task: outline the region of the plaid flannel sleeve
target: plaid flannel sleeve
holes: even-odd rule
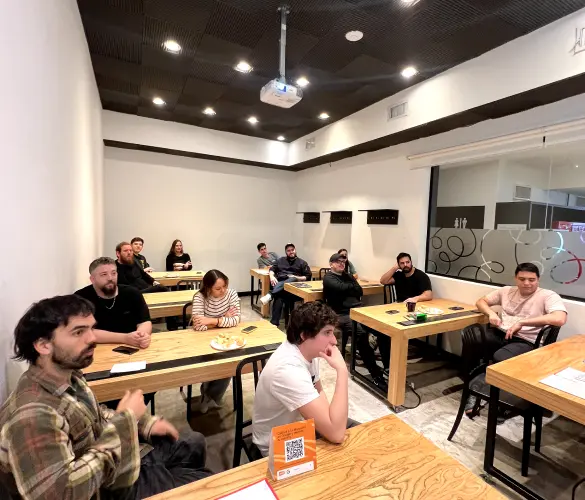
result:
[[[150,442],[150,434],[153,426],[156,421],[160,420],[160,417],[156,416],[152,416],[145,412],[138,422],[137,424],[138,430],[138,434],[145,442]],[[100,405],[100,411],[104,419],[108,421],[115,417],[117,414],[115,411],[109,408],[104,405]]]
[[[113,489],[130,487],[139,476],[140,462],[138,436],[136,419],[131,412],[126,411],[116,414],[105,423],[102,434],[81,456],[76,457],[73,452],[69,436],[71,430],[68,421],[51,407],[40,403],[32,403],[20,408],[2,430],[2,452],[7,454],[14,479],[22,497],[28,500],[41,499],[45,500],[86,499],[93,497],[100,489],[109,487]]]

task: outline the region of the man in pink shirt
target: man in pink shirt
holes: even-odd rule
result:
[[[486,330],[486,337],[496,363],[516,356],[532,350],[539,332],[543,327],[548,325],[561,327],[567,322],[567,311],[560,296],[555,292],[539,288],[539,268],[531,263],[522,263],[517,266],[515,273],[516,286],[504,286],[477,300],[476,306],[479,310],[489,317],[490,326]],[[501,317],[491,308],[496,305],[501,306]]]

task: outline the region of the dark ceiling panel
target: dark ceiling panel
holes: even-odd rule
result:
[[[290,7],[287,46],[287,77],[292,82],[302,75],[310,80],[302,101],[291,109],[272,107],[259,101],[259,93],[262,86],[278,75],[280,0],[77,0],[104,108],[259,137],[275,138],[282,133],[289,142],[417,83],[585,7],[585,0],[421,0],[411,6],[399,0],[287,0]],[[506,114],[508,109],[488,108],[473,113],[473,120]],[[420,73],[406,82],[399,74],[405,65],[415,65]],[[248,60],[255,70],[247,75],[236,72],[233,67],[241,60]],[[179,55],[163,50],[163,42],[174,39],[183,47]],[[344,35],[351,30],[363,30],[364,38],[356,43],[347,42]],[[154,94],[168,101],[164,109],[155,107],[150,100]],[[213,106],[218,115],[211,118],[201,114],[205,106]],[[253,127],[245,119],[253,113],[261,122]],[[321,111],[327,111],[332,119],[324,122],[316,118]],[[534,105],[532,101],[522,101],[515,109]]]

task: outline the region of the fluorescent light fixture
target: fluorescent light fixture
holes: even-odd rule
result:
[[[259,120],[254,116],[250,116],[247,120],[249,123],[253,124],[257,124]]]
[[[419,72],[418,71],[415,67],[411,66],[404,68],[401,73],[404,78],[410,78],[417,74]]]
[[[284,141],[285,139],[285,137],[281,135],[277,137],[277,140],[280,141]]]
[[[330,118],[330,115],[328,113],[324,112],[320,113],[322,114],[319,114],[318,118],[322,120],[325,120]]]
[[[163,45],[166,50],[173,53],[179,53],[181,50],[181,46],[174,40],[166,40]]]
[[[302,76],[296,80],[296,84],[300,87],[303,88],[307,86],[310,82],[309,81],[306,77]]]
[[[243,73],[247,73],[252,72],[253,68],[250,64],[245,61],[240,61],[235,67],[236,70]]]
[[[213,116],[217,114],[216,113],[214,109],[210,107],[208,107],[203,110],[203,113],[209,116]]]
[[[152,101],[155,105],[160,106],[162,106],[166,104],[166,103],[163,99],[159,97],[154,97]]]
[[[363,32],[359,31],[351,31],[347,33],[346,33],[345,37],[348,41],[353,42],[359,41],[364,37]]]

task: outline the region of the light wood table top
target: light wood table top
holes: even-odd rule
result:
[[[405,303],[395,302],[395,303],[351,309],[350,315],[352,319],[372,328],[391,337],[398,335],[408,338],[417,338],[444,332],[458,330],[475,323],[485,323],[487,320],[486,316],[479,312],[472,314],[455,318],[447,318],[443,320],[419,323],[411,326],[403,326],[398,323],[410,320],[406,316],[407,308]],[[476,310],[476,306],[443,299],[434,299],[430,301],[417,303],[415,312],[423,312],[429,308],[437,308],[443,310],[443,316]],[[397,314],[386,314],[391,310],[398,310]],[[461,307],[461,310],[450,310],[451,307]],[[436,315],[428,318],[437,319]]]
[[[409,321],[405,316],[407,312],[405,303],[396,302],[388,304],[350,309],[350,318],[375,330],[391,337],[390,364],[387,400],[395,407],[404,404],[407,366],[408,346],[409,339],[418,338],[450,331],[459,330],[475,323],[487,323],[487,317],[480,312],[457,317],[419,323],[409,326],[399,325],[400,322]],[[444,312],[443,316],[476,310],[474,306],[444,299],[434,299],[430,301],[418,303],[415,310],[421,312],[429,308],[438,308]],[[450,310],[449,307],[461,307],[461,310]],[[387,311],[397,310],[397,313],[388,315]]]
[[[266,346],[284,341],[285,335],[276,327],[267,321],[260,321],[245,322],[233,328],[215,329],[199,332],[190,329],[170,332],[153,333],[150,347],[130,355],[115,352],[111,350],[119,344],[101,344],[95,348],[94,361],[83,373],[88,374],[110,370],[115,363],[146,361],[147,364],[189,358],[218,352],[210,346],[211,340],[221,332],[234,335],[243,335],[246,340],[246,348]],[[121,397],[126,390],[140,388],[146,393],[174,387],[224,378],[233,376],[238,362],[250,354],[241,356],[152,371],[137,372],[127,375],[88,382],[99,401],[107,401]],[[255,324],[258,328],[249,334],[242,333],[242,329]]]
[[[184,305],[188,303],[192,302],[194,294],[199,292],[196,290],[182,290],[178,291],[161,292],[142,294],[150,311],[151,318],[155,318],[171,316],[177,316],[182,315]]]
[[[323,500],[328,499],[343,500],[374,499],[411,500],[505,500],[504,496],[394,415],[390,415],[347,430],[344,444],[336,445],[321,440],[317,441],[317,470],[284,480],[273,482],[267,469],[267,458],[250,463],[152,497],[151,500],[212,500],[266,478],[280,500]]]
[[[190,270],[188,271],[165,271],[153,272],[149,273],[151,277],[157,281],[162,285],[167,286],[176,286],[180,280],[184,280],[201,281],[204,275],[204,271],[198,270]]]
[[[540,406],[556,412],[585,426],[585,400],[541,383],[539,381],[568,367],[585,372],[585,335],[578,335],[489,366],[486,375],[487,384],[493,385]]]
[[[249,273],[253,276],[258,277],[256,278],[261,279],[265,277],[269,277],[269,270],[266,268],[251,268]]]
[[[302,283],[310,286],[301,288],[294,286],[296,283],[285,283],[285,290],[290,293],[303,299],[304,302],[323,300],[323,281],[312,281],[308,282],[302,282]],[[383,285],[375,281],[361,280],[357,280],[362,287],[364,296],[371,295],[382,294],[384,289]]]

